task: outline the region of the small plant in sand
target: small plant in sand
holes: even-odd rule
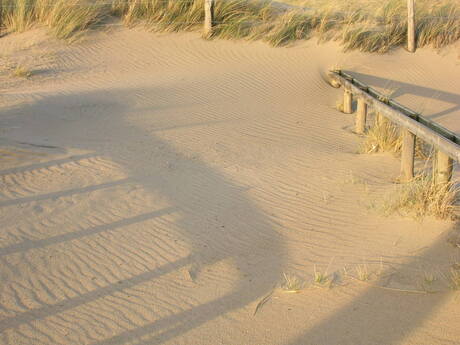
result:
[[[32,71],[28,68],[22,65],[18,65],[13,69],[12,74],[14,76],[20,78],[28,78],[32,76]]]
[[[459,270],[451,269],[449,277],[449,284],[452,289],[457,291],[460,290],[460,272]]]
[[[315,285],[324,287],[325,286],[330,286],[331,282],[331,280],[328,274],[328,270],[327,268],[324,272],[320,271],[317,270],[316,265],[314,267],[314,276],[313,281]]]
[[[370,278],[370,274],[368,268],[369,267],[365,264],[360,264],[362,265],[357,265],[356,270],[357,278],[361,281],[368,281]]]
[[[424,272],[424,275],[423,280],[426,285],[430,285],[434,283],[436,281],[436,277],[433,273],[429,272]]]
[[[383,211],[385,215],[397,213],[404,215],[410,215],[417,219],[421,219],[427,216],[432,216],[441,219],[448,219],[453,217],[456,207],[455,203],[459,192],[459,187],[454,182],[444,183],[436,182],[433,174],[422,173],[416,176],[410,182],[397,186],[396,190],[383,201]]]
[[[374,125],[368,130],[363,141],[360,146],[359,151],[367,154],[385,152],[389,152],[396,153],[401,151],[402,144],[402,140],[399,128],[392,123],[388,120],[382,119],[380,117],[380,120],[376,120]]]
[[[281,286],[282,289],[286,292],[292,293],[296,293],[300,291],[303,287],[304,285],[303,283],[298,277],[290,275],[283,273],[284,281]]]

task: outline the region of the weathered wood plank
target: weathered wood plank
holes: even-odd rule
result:
[[[422,123],[398,110],[391,107],[391,105],[381,102],[369,93],[365,91],[360,87],[353,84],[353,80],[350,80],[343,77],[336,72],[332,72],[329,77],[343,86],[357,97],[362,97],[364,101],[378,113],[387,118],[396,124],[408,130],[416,136],[419,137],[427,143],[432,145],[445,153],[456,161],[460,161],[460,146],[454,142],[451,138],[445,137],[440,133],[428,127]]]

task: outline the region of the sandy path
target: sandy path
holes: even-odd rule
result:
[[[400,52],[382,57],[338,53],[334,45],[316,47],[312,42],[292,49],[273,49],[259,43],[204,42],[195,35],[158,36],[140,31],[122,29],[95,35],[82,44],[71,46],[52,43],[34,32],[35,43],[23,51],[11,47],[25,41],[24,36],[4,38],[12,57],[38,53],[42,49],[53,49],[53,59],[37,59],[44,73],[23,83],[4,78],[0,123],[3,154],[0,191],[0,252],[1,264],[0,343],[7,344],[454,344],[460,337],[458,295],[449,291],[446,280],[450,265],[459,258],[458,249],[446,243],[455,224],[428,220],[422,224],[398,218],[383,219],[365,209],[371,199],[388,189],[392,178],[398,174],[397,160],[387,155],[363,156],[355,154],[359,139],[349,131],[353,119],[332,109],[340,92],[325,85],[320,73],[335,63],[364,74],[381,76],[370,66],[393,66],[393,58],[401,62],[399,70],[387,69],[389,76],[423,88],[428,85],[449,95],[445,118],[458,114],[458,79],[446,78],[453,73],[445,68],[427,78],[420,72],[435,61],[459,71],[452,56],[443,57],[423,50],[416,57]],[[256,305],[280,283],[284,272],[311,281],[315,267],[337,277],[334,289],[311,287],[296,295],[275,291],[255,316]],[[433,288],[443,291],[432,295],[408,294],[369,287],[346,276],[342,268],[355,275],[356,266],[365,262],[373,274],[371,283],[399,289],[420,290],[425,273],[434,272],[437,278]],[[400,96],[411,100],[415,93],[404,91]]]

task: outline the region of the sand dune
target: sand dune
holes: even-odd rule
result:
[[[5,344],[359,344],[454,344],[460,339],[458,295],[449,289],[447,279],[452,262],[460,260],[459,249],[445,241],[457,231],[454,223],[430,220],[420,223],[398,217],[384,218],[366,208],[369,203],[386,192],[399,171],[398,160],[388,155],[356,155],[359,138],[352,134],[353,118],[333,109],[341,91],[328,87],[321,75],[334,64],[348,70],[377,88],[394,90],[398,99],[459,132],[460,70],[454,49],[440,54],[427,49],[412,55],[400,50],[383,56],[354,53],[343,54],[335,44],[319,45],[310,41],[289,49],[272,49],[263,44],[201,40],[196,34],[156,35],[139,30],[115,29],[90,35],[84,42],[69,46],[50,40],[40,31],[2,38],[6,54],[3,62],[23,58],[42,72],[29,80],[20,81],[1,75],[0,114],[2,165],[0,173],[0,256],[1,260],[0,343]],[[299,294],[287,294],[278,288],[285,272],[311,282],[315,269],[335,278],[333,289],[308,286]],[[434,273],[436,294],[419,294],[426,273]],[[373,278],[366,284],[351,278],[364,262]]]

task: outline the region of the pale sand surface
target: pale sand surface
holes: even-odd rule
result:
[[[40,72],[29,80],[13,79],[5,71],[0,74],[1,181],[0,190],[0,257],[1,263],[0,344],[184,344],[188,345],[341,344],[458,344],[460,337],[460,295],[449,288],[447,278],[453,262],[460,261],[459,249],[446,241],[459,233],[454,223],[428,219],[421,223],[397,217],[383,218],[367,207],[388,190],[399,169],[398,160],[390,155],[357,155],[359,138],[352,133],[353,118],[333,109],[342,92],[327,85],[320,75],[334,65],[352,71],[377,88],[397,88],[397,99],[411,107],[421,107],[426,114],[460,133],[460,69],[456,46],[440,53],[425,49],[412,55],[400,50],[384,56],[355,53],[343,54],[335,44],[317,45],[312,41],[287,49],[273,49],[264,44],[201,40],[196,34],[158,35],[141,31],[116,28],[109,32],[92,34],[82,42],[71,46],[48,39],[41,30],[1,38],[4,67],[19,61]],[[295,275],[308,283],[299,294],[283,293],[278,287],[285,273]],[[336,277],[332,289],[310,286],[315,268]],[[438,293],[420,294],[373,287],[377,285],[400,290],[423,291],[424,275],[432,274],[437,278],[430,288]],[[354,280],[357,265],[365,263],[372,277],[368,284]]]

